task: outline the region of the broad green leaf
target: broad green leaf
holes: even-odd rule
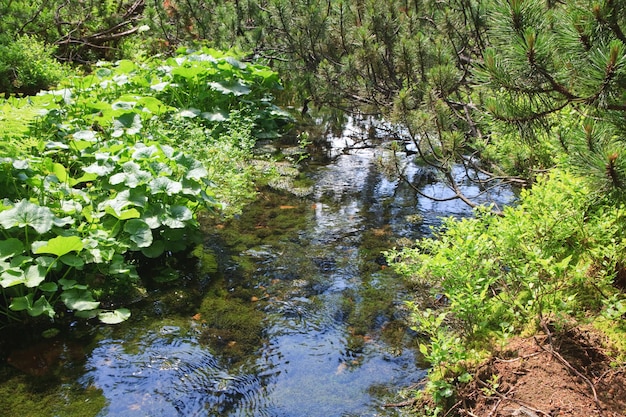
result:
[[[116,72],[123,74],[128,74],[132,72],[137,68],[137,64],[131,60],[125,59],[116,62]]]
[[[47,150],[65,150],[69,149],[69,144],[68,146],[65,142],[55,141],[48,141],[50,142],[46,142],[45,147]]]
[[[34,253],[38,254],[43,253],[51,254],[55,255],[59,257],[73,251],[80,252],[83,248],[83,244],[81,239],[77,236],[58,236],[51,239],[44,245],[37,248]]]
[[[144,207],[147,202],[147,197],[139,191],[131,193],[131,190],[126,189],[118,193],[113,199],[105,201],[106,202],[100,204],[103,206],[98,208],[103,211],[108,206],[112,207],[119,216],[124,208],[130,205],[131,206]]]
[[[201,112],[200,110],[191,108],[190,109],[186,109],[182,110],[178,113],[179,116],[185,118],[194,118],[198,116]]]
[[[49,268],[56,263],[57,258],[56,258],[49,256],[38,256],[35,260],[36,264],[37,264],[47,269]],[[32,246],[32,248],[43,246],[47,242],[41,242],[40,241],[41,245],[34,246],[38,242],[34,242]]]
[[[61,227],[72,224],[74,223],[74,219],[70,216],[62,217],[64,218],[59,218],[55,216],[53,219],[53,225],[59,227]]]
[[[136,104],[136,102],[130,102],[119,101],[112,103],[112,105],[111,106],[113,110],[130,110],[134,108]]]
[[[140,115],[134,112],[127,112],[115,118],[113,122],[113,128],[114,130],[111,136],[115,138],[121,137],[125,132],[130,135],[136,134],[140,132],[142,127],[142,123]]]
[[[149,184],[152,194],[164,193],[170,196],[182,192],[182,185],[180,182],[174,181],[166,177],[157,177],[152,180]]]
[[[219,59],[221,65],[225,62],[226,62],[232,66],[232,67],[240,69],[245,69],[247,66],[247,64],[238,60],[235,58],[230,56],[226,56],[226,57]]]
[[[84,266],[85,262],[84,262],[83,258],[71,253],[69,253],[60,257],[59,260],[64,264],[68,266],[70,266],[80,270]]]
[[[153,242],[153,244],[148,247],[144,248],[143,247],[141,251],[143,255],[149,258],[156,258],[163,254],[165,250],[165,242],[161,240],[158,240]]]
[[[174,228],[172,229],[166,229],[162,231],[161,237],[166,243],[166,249],[173,252],[177,252],[183,250],[190,245],[190,237],[187,230],[183,228]]]
[[[21,268],[12,268],[6,269],[0,274],[0,284],[3,288],[7,288],[11,287],[15,285],[22,284],[25,282],[24,273]]]
[[[93,146],[93,143],[88,141],[82,140],[73,140],[71,148],[77,151],[84,151],[84,150]]]
[[[274,80],[278,83],[279,79],[278,74],[269,68],[267,67],[255,65],[251,65],[250,67],[253,75],[261,77],[267,80],[267,79]]]
[[[220,82],[212,82],[208,83],[209,87],[210,87],[214,90],[226,95],[231,94],[237,96],[246,95],[250,93],[252,89],[238,80],[237,81],[231,82],[222,81]]]
[[[31,265],[25,270],[24,274],[25,286],[31,288],[36,287],[40,284],[45,280],[47,269],[39,265]]]
[[[54,163],[52,173],[57,177],[59,181],[64,183],[68,181],[68,176],[66,168],[61,164],[59,163]]]
[[[122,183],[122,182],[130,188],[135,188],[140,184],[148,182],[152,178],[152,174],[146,171],[140,169],[140,166],[136,163],[132,161],[128,161],[121,165],[124,172],[123,172],[112,175],[109,179],[110,184],[115,185]]]
[[[129,275],[129,276],[134,274],[133,267],[127,263],[121,255],[116,254],[113,258],[112,262],[110,263],[108,273],[114,275],[120,274],[121,275]]]
[[[22,311],[31,308],[32,304],[33,294],[31,293],[25,296],[17,297],[13,298],[11,303],[9,306],[10,309],[14,311]]]
[[[96,132],[92,130],[82,130],[75,132],[73,135],[74,139],[75,139],[88,142],[96,142],[97,140]]]
[[[15,169],[20,170],[25,170],[29,168],[29,162],[26,160],[14,160],[12,164]]]
[[[107,68],[98,68],[95,72],[95,73],[98,77],[103,78],[111,76],[112,72],[111,69]]]
[[[89,320],[97,317],[99,310],[95,309],[92,310],[76,311],[75,310],[74,315],[75,317],[84,319]]]
[[[77,201],[72,200],[68,201],[63,201],[61,205],[61,210],[65,213],[71,215],[76,214],[74,213],[79,213],[83,210],[83,206]]]
[[[65,89],[53,90],[48,92],[48,94],[50,94],[54,96],[61,96],[66,105],[67,104],[72,104],[73,100],[72,101],[73,95],[72,90],[68,88],[63,88]]]
[[[151,89],[158,92],[162,91],[171,83],[167,82],[160,82],[162,83],[155,84],[150,86]]]
[[[43,294],[27,311],[30,316],[35,317],[45,314],[51,318],[55,318],[55,312],[53,307],[49,303],[46,297]]]
[[[192,219],[193,215],[190,209],[185,206],[177,205],[179,206],[173,206],[169,208],[168,213],[166,217],[162,219],[162,223],[166,225],[171,228],[184,228],[187,222]]]
[[[185,178],[190,179],[198,179],[207,177],[208,173],[206,169],[202,163],[196,159],[182,153],[177,155],[175,159],[178,164],[187,169],[187,173],[185,174]]]
[[[76,280],[72,280],[64,278],[62,278],[58,280],[58,284],[61,285],[62,289],[65,290],[76,289],[83,290],[87,288],[85,285],[79,284],[78,284]]]
[[[98,315],[98,317],[102,323],[109,324],[118,324],[122,322],[127,320],[131,315],[131,311],[125,308],[119,308],[121,309],[113,310],[101,311]]]
[[[60,297],[63,302],[69,309],[78,311],[91,310],[98,308],[100,303],[94,300],[92,295],[90,291],[83,289],[72,288],[68,290],[63,291]]]
[[[163,113],[172,109],[170,106],[168,106],[160,100],[154,97],[150,96],[145,96],[138,99],[138,105],[144,107],[144,112],[146,108],[150,112],[154,114],[159,115]]]
[[[112,80],[114,82],[119,86],[123,86],[124,85],[129,84],[129,78],[127,74],[125,74],[121,73],[123,74],[118,74],[113,77]]]
[[[185,178],[190,179],[196,180],[205,178],[208,176],[208,172],[204,166],[200,165],[190,170],[185,174]]]
[[[159,146],[164,156],[168,158],[169,159],[173,159],[173,155],[181,151],[177,151],[172,147],[166,144],[160,144]]]
[[[148,224],[144,221],[140,219],[131,219],[125,223],[124,227],[124,231],[130,235],[130,240],[136,244],[139,248],[143,248],[148,247],[152,244],[153,238],[152,232]]]
[[[70,186],[74,187],[78,184],[92,182],[97,179],[99,175],[95,173],[87,173],[76,179],[71,179],[70,182]]]
[[[115,185],[123,183],[126,179],[127,178],[127,174],[122,172],[123,173],[117,173],[113,175],[109,178],[109,182],[111,185]]]
[[[25,255],[15,255],[10,261],[10,266],[13,267],[21,268],[32,264],[33,258],[29,256]]]
[[[157,229],[162,225],[161,220],[165,212],[161,205],[154,205],[149,207],[146,211],[143,212],[141,218],[149,225],[151,229]]]
[[[0,261],[14,256],[24,251],[24,247],[21,241],[15,238],[8,238],[10,239],[0,241]]]
[[[211,122],[221,122],[225,121],[229,119],[228,113],[221,111],[218,111],[214,112],[204,112],[200,115],[202,118]]]
[[[119,213],[116,212],[113,207],[109,206],[105,207],[105,212],[115,217],[120,220],[127,220],[141,217],[140,212],[134,208],[129,208],[131,209],[124,210]]]
[[[172,69],[171,73],[176,76],[180,76],[186,79],[191,79],[207,72],[207,69],[199,66],[191,66],[189,67],[179,67]]]
[[[152,158],[158,151],[158,148],[154,145],[146,146],[141,143],[135,144],[135,150],[132,155],[133,160],[148,159]]]
[[[88,166],[81,169],[88,174],[94,174],[98,176],[105,176],[111,173],[115,169],[114,165],[107,161],[103,163],[95,162]]]
[[[0,225],[6,229],[14,227],[25,227],[30,226],[40,234],[48,232],[52,227],[54,223],[55,217],[51,210],[46,207],[42,207],[24,200],[15,204],[14,208],[0,212]]]
[[[58,289],[58,285],[54,282],[46,282],[40,285],[39,285],[38,289],[44,292],[49,292],[53,293],[57,291]]]

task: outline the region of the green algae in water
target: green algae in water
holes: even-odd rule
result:
[[[215,351],[229,358],[230,363],[238,363],[244,361],[249,355],[253,355],[261,346],[263,341],[262,337],[264,328],[264,321],[265,315],[257,309],[253,296],[248,300],[232,297],[209,296],[204,299],[200,308],[198,318],[202,324],[202,330],[200,336],[200,341],[207,344]]]
[[[218,233],[228,247],[235,253],[239,253],[255,246],[275,242],[296,231],[305,227],[307,223],[307,217],[310,213],[310,208],[307,202],[291,196],[274,193],[263,192],[259,194],[258,201],[244,208],[243,215],[226,223]]]
[[[30,376],[5,365],[0,368],[0,378],[3,382],[0,386],[0,400],[3,410],[11,410],[11,415],[26,417],[58,416],[63,417],[86,417],[95,416],[106,406],[106,400],[101,390],[91,386],[83,387],[76,383],[67,383],[73,380],[72,375],[61,372],[62,376]]]
[[[214,251],[210,249],[206,248],[202,245],[197,245],[192,252],[191,255],[195,257],[198,261],[198,271],[202,274],[212,274],[218,272],[218,260],[216,255]]]

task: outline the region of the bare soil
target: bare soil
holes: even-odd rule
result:
[[[478,369],[474,381],[462,388],[457,402],[447,415],[490,417],[510,416],[533,417],[596,417],[626,417],[626,364],[616,365],[597,334],[577,327],[564,332],[554,333],[546,327],[546,333],[534,337],[515,339]]]

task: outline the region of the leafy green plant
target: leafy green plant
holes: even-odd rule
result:
[[[290,122],[285,113],[277,111],[272,120],[271,89],[278,86],[275,74],[259,66],[244,64],[215,50],[211,56],[207,50],[170,60],[136,64],[126,60],[113,64],[102,63],[93,74],[69,80],[63,89],[41,93],[32,100],[46,114],[30,126],[29,134],[33,139],[28,146],[14,147],[0,162],[4,166],[0,176],[4,200],[0,210],[0,230],[4,236],[0,285],[4,300],[0,307],[6,318],[18,320],[22,311],[33,317],[44,315],[52,318],[59,314],[61,307],[83,317],[98,317],[107,324],[127,319],[129,313],[126,309],[101,310],[99,300],[105,287],[133,289],[138,283],[137,265],[146,260],[166,257],[193,247],[199,240],[197,212],[218,209],[226,202],[241,204],[242,198],[228,199],[229,191],[219,187],[225,184],[243,189],[252,187],[252,176],[240,177],[240,167],[250,155],[254,140],[250,132],[275,136],[279,125]],[[217,119],[202,114],[199,109],[209,109],[225,116]],[[168,270],[157,281],[175,279],[177,275]],[[231,194],[244,195],[237,188]]]
[[[625,240],[624,206],[596,205],[583,179],[555,169],[549,176],[540,177],[532,190],[523,190],[516,206],[506,207],[502,216],[493,215],[487,210],[479,210],[472,219],[447,219],[434,236],[417,242],[416,247],[388,253],[393,268],[409,279],[421,281],[432,289],[430,304],[439,306],[439,310],[427,310],[417,303],[409,304],[415,328],[429,339],[419,347],[422,353],[433,366],[431,373],[433,397],[443,401],[448,390],[446,384],[455,386],[457,374],[465,379],[466,368],[458,365],[475,358],[463,356],[475,346],[490,346],[493,340],[511,333],[533,332],[549,323],[564,324],[573,318],[583,320],[601,316],[620,322],[625,294],[613,285],[617,269],[624,263]]]
[[[46,45],[35,37],[24,35],[14,40],[5,38],[0,44],[0,93],[20,93],[33,94],[42,89],[48,88],[58,83],[67,71],[54,57],[55,48]]]
[[[35,317],[43,314],[53,318],[56,314],[54,306],[59,299],[70,309],[80,313],[88,312],[99,315],[109,322],[117,321],[110,316],[126,317],[128,311],[123,309],[116,312],[98,309],[100,303],[95,301],[85,285],[78,285],[76,281],[67,279],[76,270],[82,270],[85,265],[84,259],[80,255],[84,248],[83,240],[77,235],[60,235],[44,240],[46,236],[54,235],[53,229],[61,228],[74,222],[70,217],[59,218],[51,209],[26,201],[22,200],[11,207],[5,203],[0,214],[0,223],[5,239],[0,242],[0,283],[5,302],[10,302],[7,309],[0,309],[7,318],[16,318],[13,312],[25,311],[31,316]]]

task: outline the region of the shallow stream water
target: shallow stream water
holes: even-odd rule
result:
[[[371,120],[362,125],[350,120],[340,134],[328,134],[324,162],[312,158],[306,177],[307,190],[299,198],[284,192],[263,192],[260,199],[235,220],[213,227],[204,244],[206,273],[196,272],[187,287],[160,290],[134,309],[132,320],[117,326],[86,327],[78,324],[68,333],[10,357],[9,364],[0,366],[0,415],[15,416],[286,416],[400,416],[403,410],[383,405],[402,400],[399,391],[415,386],[425,374],[413,334],[406,327],[406,313],[402,302],[409,297],[405,284],[387,268],[380,251],[396,246],[401,239],[414,239],[429,233],[441,216],[472,214],[469,208],[458,202],[438,203],[424,199],[403,183],[387,177],[377,162],[385,151],[374,143],[355,141],[354,136],[362,137],[371,127]],[[446,190],[433,181],[420,185],[425,191],[442,196]],[[412,180],[423,174],[420,167],[409,165],[405,174]]]

